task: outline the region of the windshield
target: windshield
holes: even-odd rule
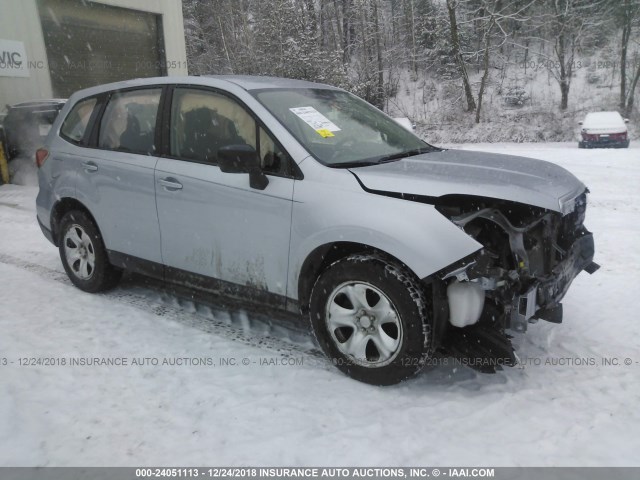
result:
[[[355,96],[344,91],[324,89],[275,89],[256,92],[255,96],[295,137],[314,157],[327,166],[339,167],[371,165],[432,151],[437,149],[429,145],[369,104]]]

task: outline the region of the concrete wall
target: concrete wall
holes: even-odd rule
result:
[[[36,0],[0,0],[2,4],[2,13],[0,17],[0,39],[24,42],[27,59],[31,66],[28,77],[10,77],[0,76],[0,111],[6,105],[28,100],[52,98],[51,81],[44,42]],[[181,0],[100,0],[95,3],[155,13],[162,15],[165,51],[168,75],[187,75],[187,64]]]
[[[43,98],[51,98],[52,94],[51,84],[43,35],[40,23],[36,0],[2,0],[2,13],[0,17],[0,39],[20,41],[24,43],[28,61],[39,66],[29,69],[29,77],[10,77],[0,76],[0,111],[7,103],[11,104],[27,100]]]

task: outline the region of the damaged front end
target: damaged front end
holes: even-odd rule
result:
[[[513,365],[517,362],[507,331],[525,332],[529,323],[534,323],[539,319],[557,323],[562,321],[562,300],[574,278],[583,270],[591,274],[600,267],[593,262],[594,250],[593,236],[584,226],[587,190],[576,197],[565,200],[560,212],[508,201],[462,195],[441,197],[436,207],[439,211],[485,247],[472,255],[443,270],[436,275],[446,288],[449,325],[443,339],[443,346],[448,353],[461,358],[481,359],[479,369],[485,371],[495,371],[496,365]],[[492,365],[492,357],[497,363]]]

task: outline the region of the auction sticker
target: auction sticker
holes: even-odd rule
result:
[[[290,111],[296,115],[323,137],[332,137],[334,136],[333,132],[342,130],[321,113],[311,106],[306,107],[300,107],[290,108]]]

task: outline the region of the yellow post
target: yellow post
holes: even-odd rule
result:
[[[4,144],[0,139],[0,171],[2,182],[7,184],[10,183],[8,164],[8,162],[4,153]]]

